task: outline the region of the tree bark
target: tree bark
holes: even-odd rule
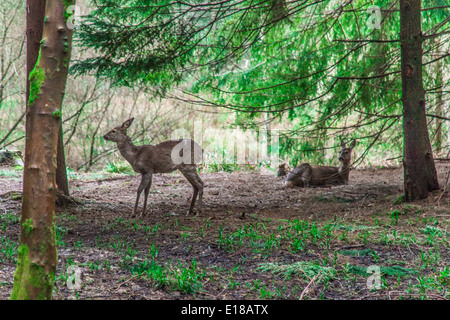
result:
[[[42,38],[44,21],[46,0],[36,0],[34,1],[27,1],[26,29],[27,41],[27,53],[26,57],[27,61],[26,66],[28,77],[35,66],[39,55],[40,43]],[[64,146],[62,136],[63,132],[61,129],[58,143],[57,166],[57,170],[56,179],[58,188],[67,196],[69,196],[68,182],[66,169],[64,151]],[[26,104],[28,105],[30,90],[30,82],[27,76],[26,87]]]
[[[425,91],[423,86],[422,63],[422,44],[423,40],[421,26],[421,0],[400,0],[400,31],[401,53],[402,83],[403,121],[404,139],[404,154],[403,158],[404,172],[404,181],[405,201],[412,201],[427,198],[430,191],[439,189],[437,174],[434,163],[430,140],[426,121],[425,102]]]
[[[435,114],[440,117],[444,117],[444,107],[443,92],[444,88],[443,73],[443,60],[438,60],[434,68],[435,70],[435,87],[439,87],[436,98],[436,103]],[[442,146],[444,143],[444,136],[443,131],[444,119],[435,118],[435,135],[434,144],[436,153],[440,153],[442,150]],[[439,38],[435,38],[436,47],[439,48],[439,43],[440,42]],[[439,56],[438,52],[435,56]]]
[[[43,28],[43,23],[45,15],[45,8],[46,0],[37,0],[33,1],[27,0],[26,7],[27,12],[26,17],[26,71],[28,76],[34,68],[38,58],[40,46],[40,42],[42,38]],[[26,100],[27,106],[30,90],[30,84],[27,76],[26,86]]]
[[[27,75],[30,74],[36,64],[39,54],[40,44],[44,27],[45,5],[46,0],[36,0],[34,1],[27,1],[27,14],[26,18],[27,24]],[[62,138],[62,131],[61,129],[58,145],[58,154],[56,178],[56,183],[61,191],[67,196],[69,195],[69,186],[67,178],[66,165],[64,154],[64,146]],[[27,76],[26,95],[26,102],[28,106],[28,99],[30,95],[30,82]]]
[[[25,162],[23,180],[23,195],[20,243],[17,268],[14,277],[14,282],[11,299],[51,299],[57,260],[57,253],[55,239],[54,215],[56,195],[56,171],[58,138],[61,125],[61,106],[64,94],[70,58],[72,37],[72,30],[68,29],[65,20],[65,4],[70,5],[69,1],[53,0],[47,0],[46,5],[42,39],[36,63],[29,76],[30,81],[26,120]],[[27,4],[29,9],[35,0],[29,0]],[[28,16],[35,13],[28,11]]]

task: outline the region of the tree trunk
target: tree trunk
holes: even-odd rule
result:
[[[26,120],[25,162],[23,180],[23,195],[20,243],[17,268],[14,277],[14,282],[11,299],[51,299],[57,260],[55,237],[54,215],[56,195],[56,167],[58,138],[61,125],[61,106],[65,89],[71,50],[72,31],[67,28],[65,17],[65,4],[69,5],[68,1],[54,0],[47,0],[46,5],[42,40],[37,61],[29,77],[30,82]],[[35,4],[33,0],[28,0],[27,8]],[[34,15],[32,11],[28,11],[28,15]]]
[[[62,124],[59,129],[58,139],[57,154],[57,161],[56,182],[58,189],[64,193],[64,195],[69,196],[69,191],[67,175],[65,161],[64,145],[63,138],[63,131]]]
[[[43,25],[45,14],[45,10],[46,0],[37,0],[33,1],[27,1],[26,29],[27,41],[27,53],[26,57],[27,61],[26,66],[28,77],[35,66],[39,55],[40,45],[43,32]],[[67,177],[64,152],[64,146],[62,136],[63,133],[61,129],[58,143],[57,166],[56,180],[58,188],[67,196],[69,196],[68,180]],[[26,87],[26,103],[28,106],[28,102],[30,90],[30,82],[27,76]]]
[[[427,125],[425,107],[425,93],[423,85],[422,68],[422,48],[421,13],[421,0],[400,0],[400,21],[401,25],[400,30],[401,54],[402,82],[403,119],[404,141],[404,154],[403,158],[404,172],[404,181],[405,197],[406,201],[412,201],[420,199],[427,198],[430,191],[439,189],[437,174],[434,163]]]

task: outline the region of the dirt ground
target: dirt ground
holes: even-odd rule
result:
[[[349,185],[323,188],[284,188],[281,178],[257,172],[201,173],[205,186],[203,211],[195,216],[185,216],[193,189],[180,174],[155,174],[147,212],[142,220],[129,219],[140,178],[136,175],[110,175],[99,178],[87,175],[72,177],[69,183],[71,195],[80,202],[58,207],[55,217],[58,251],[58,262],[53,299],[323,299],[450,299],[449,241],[450,192],[443,192],[450,168],[449,163],[437,163],[440,189],[425,200],[412,203],[401,203],[403,173],[402,168],[352,170]],[[0,249],[0,299],[8,299],[12,289],[20,229],[21,192],[21,176],[0,176]],[[71,282],[81,286],[68,288],[69,266],[77,267],[80,277]],[[381,281],[371,280],[370,266],[379,267]],[[369,280],[380,285],[370,291]]]

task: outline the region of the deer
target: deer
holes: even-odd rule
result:
[[[279,165],[275,175],[277,177],[281,177],[286,176],[286,163],[283,163]]]
[[[132,218],[136,216],[141,193],[144,191],[144,205],[140,217],[144,216],[146,211],[147,201],[152,183],[153,174],[158,173],[170,173],[174,171],[179,170],[192,186],[194,191],[189,209],[187,215],[192,214],[198,194],[199,199],[198,210],[200,213],[202,206],[203,189],[204,184],[198,173],[196,163],[200,162],[203,154],[203,150],[199,144],[192,140],[186,139],[172,140],[166,141],[156,145],[143,145],[137,146],[132,143],[131,139],[127,134],[127,130],[133,122],[134,118],[130,118],[124,122],[121,126],[116,127],[103,136],[104,140],[115,142],[121,155],[129,162],[134,171],[141,174],[141,181],[137,191],[137,195],[134,207],[130,217]]]
[[[341,144],[341,148],[338,159],[340,162],[340,167],[326,166],[312,166],[308,163],[303,163],[298,166],[288,174],[284,182],[286,187],[296,187],[294,186],[303,187],[317,186],[332,185],[341,185],[348,184],[351,161],[351,153],[356,144],[356,140],[353,140],[348,148],[346,143],[342,141]]]

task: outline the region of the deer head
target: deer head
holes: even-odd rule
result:
[[[110,141],[120,143],[124,141],[128,138],[127,134],[127,130],[132,123],[134,119],[135,118],[131,118],[126,121],[120,126],[116,127],[109,132],[103,136],[104,139]]]
[[[351,160],[351,156],[352,150],[355,146],[356,144],[356,140],[353,140],[349,147],[347,147],[345,142],[342,141],[341,144],[341,149],[338,160],[342,162],[344,164],[349,164]]]

